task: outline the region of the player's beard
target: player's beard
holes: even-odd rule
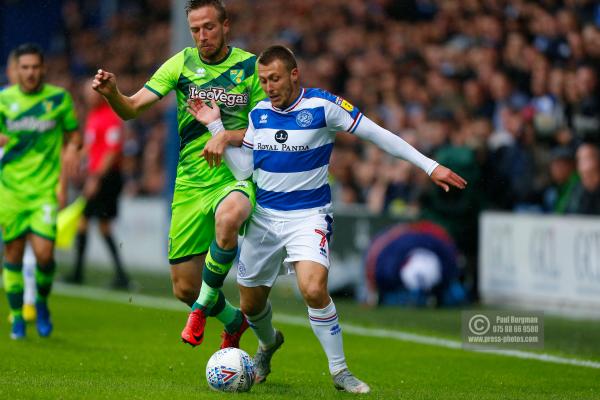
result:
[[[214,50],[210,51],[206,51],[201,48],[203,47],[199,47],[199,51],[203,59],[210,62],[215,62],[220,61],[220,55],[223,50],[225,46],[225,40],[224,35],[221,35],[221,38],[218,44],[216,45]]]
[[[37,92],[40,88],[42,84],[43,80],[43,74],[41,74],[37,76],[27,77],[20,79],[20,85],[24,90],[25,92],[30,93]]]

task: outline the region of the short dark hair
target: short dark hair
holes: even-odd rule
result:
[[[281,60],[286,67],[288,71],[292,71],[295,68],[297,68],[297,62],[293,52],[285,46],[279,45],[273,45],[264,50],[258,57],[258,63],[262,65],[267,65],[271,63],[276,60]]]
[[[17,61],[21,56],[26,55],[32,54],[37,55],[40,59],[41,63],[45,62],[44,61],[44,55],[42,50],[40,46],[34,43],[24,43],[19,46],[10,53],[15,55],[14,56]]]
[[[219,15],[219,21],[222,23],[228,18],[227,11],[224,4],[222,0],[188,0],[185,9],[187,15],[193,10],[201,8],[206,6],[210,6],[214,7],[217,11]]]

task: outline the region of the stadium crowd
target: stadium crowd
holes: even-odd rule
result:
[[[579,0],[508,1],[494,0],[435,1],[351,0],[307,1],[271,0],[255,1],[231,0],[226,2],[232,21],[232,44],[257,53],[272,43],[284,43],[294,50],[301,64],[304,85],[322,87],[348,99],[376,121],[468,179],[470,189],[444,198],[429,184],[425,176],[405,162],[393,160],[373,146],[360,144],[356,138],[344,133],[338,140],[332,157],[331,174],[335,201],[339,204],[360,204],[375,213],[415,215],[419,212],[444,223],[456,237],[465,229],[476,229],[476,216],[481,209],[529,210],[560,213],[600,213],[600,164],[597,144],[600,140],[600,109],[598,83],[600,60],[600,7],[595,1]],[[118,10],[102,20],[98,13],[98,3],[70,0],[63,5],[64,31],[48,61],[49,81],[65,87],[81,99],[81,85],[100,66],[117,74],[124,93],[133,93],[170,54],[170,1],[131,0],[118,2]],[[165,101],[127,125],[123,165],[126,195],[155,195],[162,192],[166,181],[164,150],[168,131],[164,115],[173,103]],[[81,116],[85,115],[83,101],[77,101]]]
[[[99,67],[115,72],[119,77],[119,84],[124,92],[130,94],[139,89],[164,60],[171,56],[170,41],[170,24],[171,2],[167,0],[142,1],[136,0],[118,1],[118,8],[109,13],[101,12],[102,3],[71,0],[63,2],[63,30],[53,42],[54,48],[47,53],[47,81],[66,88],[73,94],[79,118],[83,121],[88,112],[85,100],[85,87]],[[162,194],[166,179],[164,151],[167,134],[165,114],[173,103],[163,101],[140,117],[125,124],[123,153],[121,167],[125,182],[124,193],[130,196]]]

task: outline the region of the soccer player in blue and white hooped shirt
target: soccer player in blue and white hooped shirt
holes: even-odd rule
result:
[[[448,191],[451,186],[462,189],[466,184],[465,180],[447,168],[426,157],[396,135],[378,126],[347,101],[323,90],[302,88],[299,83],[299,73],[293,53],[283,46],[272,46],[263,52],[258,59],[259,82],[269,97],[258,104],[249,114],[249,125],[240,149],[240,143],[230,142],[221,122],[219,108],[213,100],[210,107],[198,100],[189,103],[189,112],[209,128],[213,135],[222,135],[223,143],[230,144],[221,155],[238,180],[252,175],[257,187],[257,206],[249,225],[242,247],[238,269],[241,309],[247,316],[251,326],[259,340],[259,348],[255,357],[257,372],[257,383],[263,381],[270,372],[270,359],[283,342],[283,334],[274,328],[268,295],[279,274],[289,269],[295,270],[299,288],[307,305],[310,323],[328,358],[330,371],[336,388],[356,393],[368,393],[370,387],[350,373],[345,360],[341,331],[335,306],[327,290],[328,269],[330,265],[328,243],[332,233],[331,194],[328,182],[328,165],[337,131],[347,131],[372,142],[392,155],[408,160],[425,171],[437,185]],[[219,164],[222,158],[213,156],[209,164]]]

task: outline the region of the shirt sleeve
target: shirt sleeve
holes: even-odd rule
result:
[[[242,143],[242,147],[247,147],[245,148],[253,149],[254,145],[254,135],[255,133],[250,113],[248,116],[248,126],[244,137]]]
[[[237,180],[243,180],[248,178],[252,175],[254,167],[253,160],[253,152],[254,128],[249,114],[249,122],[244,139],[243,139],[241,147],[235,147],[229,146],[225,149],[224,156],[225,162]]]
[[[373,143],[383,150],[392,155],[410,162],[423,170],[430,175],[439,164],[435,161],[425,156],[408,143],[393,133],[379,126],[368,118],[364,117],[359,122],[354,129],[357,136]]]
[[[244,146],[240,147],[227,146],[224,153],[224,159],[226,164],[234,176],[238,180],[244,180],[249,178],[253,172],[253,150]]]
[[[64,97],[63,102],[64,112],[62,121],[63,129],[67,132],[71,132],[77,130],[79,126],[78,121],[73,102],[71,95],[67,92]]]
[[[337,131],[346,131],[353,134],[363,115],[359,109],[343,98],[324,91],[322,96],[328,100],[325,107],[327,126]]]
[[[176,87],[179,76],[181,72],[183,52],[179,52],[164,63],[154,74],[144,86],[144,87],[157,95],[161,98],[168,94],[172,90]]]

